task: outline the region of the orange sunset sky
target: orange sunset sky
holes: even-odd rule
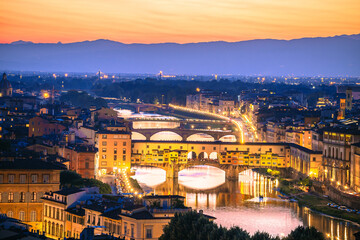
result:
[[[288,39],[307,37],[321,37],[345,34],[355,34],[360,33],[360,0],[355,0],[0,0],[0,28],[1,32],[0,43],[7,43],[19,40],[38,42],[71,42],[100,39],[108,39],[128,43],[145,43],[176,42],[181,43],[211,41],[236,41],[267,38]]]

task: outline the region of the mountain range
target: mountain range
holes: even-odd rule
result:
[[[217,74],[262,75],[279,76],[283,75],[306,76],[360,76],[360,34],[318,38],[305,38],[290,40],[283,40],[265,39],[234,42],[207,42],[180,44],[174,43],[144,44],[126,44],[119,42],[101,39],[100,40],[68,43],[36,43],[21,41],[5,44],[0,44],[0,70],[11,71],[35,71],[58,72],[97,72],[100,68],[102,72],[121,73],[158,73],[161,69],[164,73],[177,74],[196,74],[200,75]]]

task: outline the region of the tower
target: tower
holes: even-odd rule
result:
[[[3,73],[3,76],[1,81],[0,82],[0,97],[11,97],[12,95],[12,87],[11,83],[7,80],[7,76],[6,73]]]

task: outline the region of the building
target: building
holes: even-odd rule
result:
[[[60,171],[67,169],[63,165],[47,162],[37,159],[18,159],[14,160],[0,160],[0,213],[6,213],[8,217],[12,217],[20,220],[27,224],[31,225],[34,230],[42,230],[43,210],[43,203],[42,198],[46,191],[56,191],[59,189],[60,181]]]
[[[351,156],[352,154],[351,162],[350,175],[351,177],[350,182],[351,188],[358,192],[360,191],[360,143],[356,143],[351,145]]]
[[[286,128],[284,124],[280,123],[271,122],[269,121],[266,126],[266,141],[269,142],[276,143],[281,142],[285,142],[285,134]]]
[[[62,147],[58,148],[58,152],[59,156],[60,156],[68,160],[69,160],[69,169],[76,172],[82,176],[84,178],[95,178],[95,159],[97,151],[97,150],[94,146],[86,145],[69,145]]]
[[[29,121],[29,132],[28,136],[31,137],[36,137],[46,135],[55,134],[59,134],[63,132],[66,128],[67,127],[63,125],[56,121],[45,119],[47,118],[36,116],[38,117],[31,118]]]
[[[275,154],[271,151],[267,151],[263,153],[251,153],[248,151],[227,151],[220,153],[220,164],[225,164],[238,165],[254,167],[261,168],[275,167],[284,168],[286,167],[286,159],[284,155]]]
[[[123,168],[130,170],[131,166],[131,133],[126,131],[120,131],[116,129],[110,130],[101,130],[96,133],[96,147],[98,150],[96,157],[96,165],[97,169],[95,169],[97,175],[107,174],[111,172],[115,172]]]
[[[235,108],[235,102],[233,100],[227,99],[220,99],[218,102],[218,111],[217,113],[222,115],[229,116],[234,112]]]
[[[351,158],[351,144],[355,143],[360,142],[360,131],[356,128],[346,128],[335,127],[331,128],[325,128],[323,135],[323,144],[324,148],[323,153],[323,160],[325,175],[325,180],[335,183],[340,186],[350,186],[350,180]]]
[[[7,80],[7,76],[6,73],[3,73],[3,76],[1,81],[0,82],[0,97],[12,97],[12,89],[13,91],[11,83]]]
[[[296,144],[290,144],[290,167],[294,169],[305,176],[309,176],[312,178],[319,178],[323,171],[322,170],[322,151],[314,151],[310,149],[300,146]]]
[[[58,191],[50,192],[45,193],[43,197],[43,211],[44,215],[43,224],[43,232],[45,232],[46,236],[53,238],[65,238],[65,229],[67,218],[65,210],[74,206],[80,200],[85,199],[87,194],[87,190],[83,189],[72,188],[70,189],[63,189]]]
[[[179,160],[183,159],[186,154],[188,159],[196,159],[205,160],[203,159],[217,160],[221,160],[221,154],[224,153],[227,155],[235,155],[241,152],[246,152],[246,154],[270,154],[279,155],[275,157],[282,160],[276,163],[281,163],[281,166],[288,166],[290,157],[289,149],[286,143],[249,143],[243,144],[227,142],[195,142],[187,141],[177,142],[155,141],[150,141],[137,140],[132,142],[132,162],[136,164],[137,160],[146,162],[151,155],[157,161],[162,160],[164,161],[163,157],[166,151],[172,152],[179,151]],[[179,162],[187,163],[188,160]]]
[[[101,109],[98,109],[91,112],[91,120],[94,124],[94,122],[103,121],[112,121],[110,120],[116,121],[118,117],[118,115],[117,111],[113,110],[114,109],[102,107]]]

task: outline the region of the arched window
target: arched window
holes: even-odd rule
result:
[[[34,210],[30,212],[30,221],[32,222],[36,222],[36,210],[35,212]]]
[[[19,214],[19,218],[21,221],[25,221],[25,212],[24,211],[20,211]]]
[[[11,218],[13,217],[13,211],[9,210],[7,213],[7,216]]]

